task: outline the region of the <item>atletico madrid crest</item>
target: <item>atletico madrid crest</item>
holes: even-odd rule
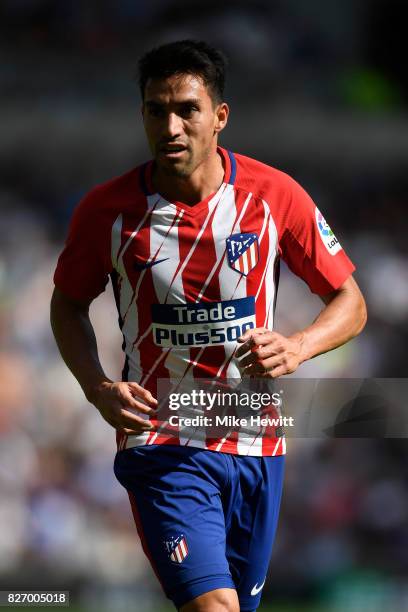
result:
[[[186,539],[183,533],[179,535],[172,537],[164,542],[168,555],[170,560],[176,563],[182,563],[188,554],[188,548]]]
[[[231,267],[246,276],[257,265],[259,258],[259,247],[257,234],[253,233],[240,233],[232,235],[226,239],[228,260]]]

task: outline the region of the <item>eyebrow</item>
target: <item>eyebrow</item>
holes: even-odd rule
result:
[[[197,98],[188,98],[188,99],[173,103],[178,106],[189,105],[199,105],[201,104],[201,100]],[[165,103],[153,100],[145,100],[145,105],[150,107],[159,106],[166,106],[167,104]]]

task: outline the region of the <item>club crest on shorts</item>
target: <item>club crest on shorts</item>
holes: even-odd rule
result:
[[[257,264],[259,260],[259,246],[257,233],[239,233],[232,235],[226,239],[228,261],[230,266],[237,271],[246,276]]]
[[[164,542],[168,555],[169,559],[173,562],[178,563],[182,563],[188,554],[188,548],[186,539],[183,533],[179,535],[172,537],[168,540],[165,540]]]

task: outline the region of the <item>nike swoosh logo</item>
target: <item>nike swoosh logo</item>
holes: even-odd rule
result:
[[[257,583],[252,589],[251,592],[251,596],[256,596],[262,589],[265,583],[266,579],[267,578],[265,578],[261,585],[258,587]]]
[[[164,259],[148,261],[141,263],[134,262],[134,268],[137,270],[142,270],[150,268],[156,265],[169,259],[170,258],[162,258]]]

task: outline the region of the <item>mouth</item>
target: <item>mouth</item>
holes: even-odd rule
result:
[[[168,144],[160,147],[159,151],[160,155],[161,155],[168,159],[177,159],[183,156],[183,154],[187,152],[187,147],[183,145],[179,144]]]

